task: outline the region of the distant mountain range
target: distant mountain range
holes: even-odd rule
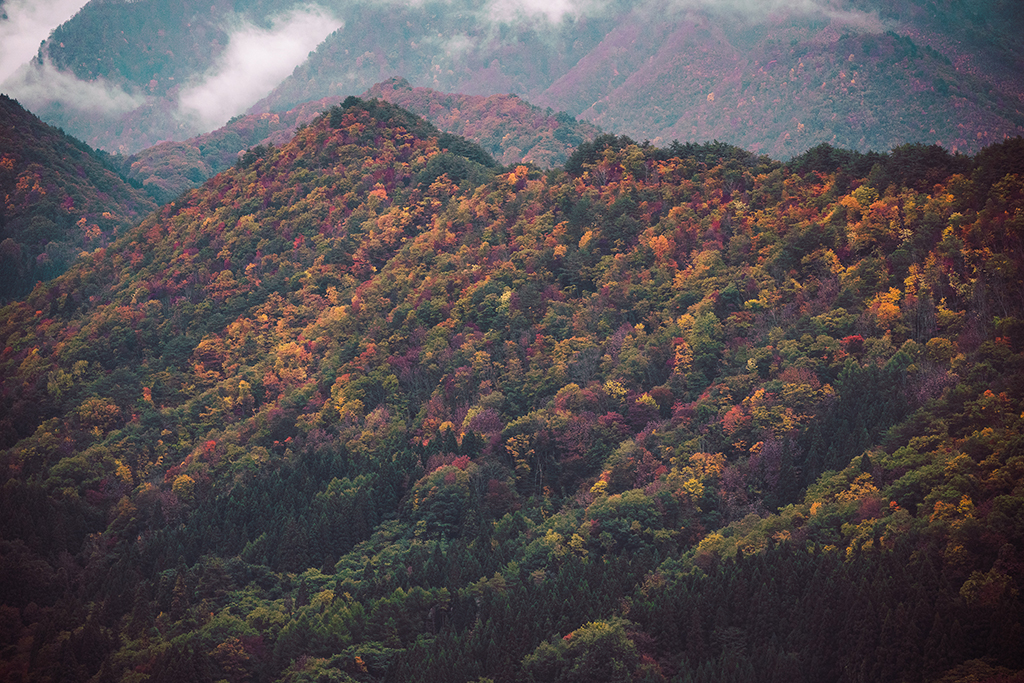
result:
[[[610,131],[659,144],[717,139],[785,159],[822,142],[864,151],[883,151],[908,142],[937,143],[949,150],[973,153],[990,143],[1024,133],[1024,24],[1019,3],[999,0],[985,2],[840,0],[796,5],[694,2],[582,3],[569,13],[556,4],[542,12],[522,3],[427,2],[374,4],[363,2],[327,3],[302,15],[293,3],[277,1],[165,3],[151,0],[129,3],[91,3],[43,44],[37,61],[3,86],[39,115],[100,148],[132,154],[165,139],[184,140],[215,127],[194,111],[196,90],[235,66],[244,37],[264,34],[268,47],[301,17],[322,16],[321,26],[342,25],[290,73],[247,112],[282,113],[310,101],[361,94],[377,82],[400,76],[415,86],[479,96],[514,93],[535,105],[562,111]],[[57,91],[82,94],[88,85],[87,106],[52,94]],[[223,84],[220,97],[235,97],[231,84]]]

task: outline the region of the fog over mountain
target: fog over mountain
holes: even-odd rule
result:
[[[0,3],[0,83],[2,83],[22,65],[36,55],[41,42],[45,40],[54,28],[72,17],[80,8],[86,4],[86,0],[6,0]]]
[[[33,62],[24,64],[0,86],[46,120],[105,150],[130,154],[167,139],[182,140],[213,129],[240,113],[284,112],[311,100],[357,95],[386,78],[405,78],[413,86],[480,96],[515,93],[534,104],[568,112],[608,130],[659,143],[718,139],[785,158],[823,142],[865,151],[921,141],[968,153],[1024,131],[1024,31],[1020,3],[1000,0],[973,3],[857,0],[648,0],[638,3],[615,0],[494,0],[481,4],[462,0],[340,1],[249,0],[238,2],[142,0],[135,2],[92,2],[52,33]]]
[[[273,18],[269,28],[262,28],[247,22],[240,23],[231,33],[227,48],[210,71],[206,73],[200,83],[181,92],[179,101],[182,115],[196,114],[201,128],[212,128],[223,124],[231,117],[248,108],[291,72],[323,38],[340,26],[340,22],[321,9],[312,7],[301,10],[297,9]]]
[[[250,3],[144,2],[126,3],[89,3],[75,19],[57,27],[40,48],[37,41],[28,62],[9,68],[0,88],[51,123],[61,126],[94,145],[113,151],[128,152],[147,147],[163,139],[183,139],[218,127],[253,104],[304,60],[323,38],[341,24],[326,8],[289,2]]]

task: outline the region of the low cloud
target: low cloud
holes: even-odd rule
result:
[[[7,18],[0,21],[0,84],[4,84],[19,68],[34,57],[37,53],[41,42],[49,36],[52,30],[69,19],[85,5],[88,0],[6,0],[0,7],[0,15],[5,14]]]
[[[740,18],[750,21],[760,21],[773,14],[784,13],[816,14],[825,16],[842,23],[875,30],[882,25],[876,14],[869,14],[852,8],[843,0],[653,0],[638,2],[623,0],[491,0],[484,7],[483,13],[497,21],[512,22],[523,17],[543,17],[556,23],[567,17],[591,16],[633,10],[663,12],[685,10],[708,11]]]
[[[839,23],[863,30],[884,30],[876,12],[868,13],[852,8],[850,3],[844,0],[668,0],[669,5],[677,9],[705,10],[725,15],[729,15],[756,22],[778,14],[802,14],[822,16]]]
[[[36,111],[56,102],[65,107],[89,113],[107,115],[125,113],[143,104],[143,99],[131,95],[101,79],[86,81],[78,79],[73,73],[59,70],[46,58],[42,64],[33,61],[20,67],[3,85],[3,90],[30,110]]]
[[[246,23],[231,30],[229,43],[217,66],[207,74],[201,83],[184,91],[180,97],[181,114],[185,117],[198,119],[204,129],[213,129],[222,125],[233,116],[249,108],[287,77],[329,34],[341,26],[341,22],[319,8],[311,7],[286,14],[274,20],[269,30]]]
[[[541,16],[556,23],[567,15],[578,15],[592,12],[605,3],[589,1],[567,0],[493,0],[487,7],[487,13],[494,19],[501,21],[511,21],[524,16]]]
[[[867,13],[855,10],[841,11],[835,10],[824,13],[837,23],[868,33],[880,33],[885,32],[888,28],[878,15],[873,13]]]
[[[811,0],[674,0],[673,4],[680,7],[689,7],[740,13],[746,15],[764,15],[781,11],[805,12],[820,11],[821,3]]]

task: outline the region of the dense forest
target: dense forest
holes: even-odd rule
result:
[[[382,99],[427,119],[443,131],[468,139],[478,144],[501,164],[531,163],[543,169],[564,165],[577,146],[596,137],[601,132],[594,125],[579,121],[567,114],[533,106],[514,95],[494,95],[487,97],[440,92],[429,88],[413,87],[405,78],[393,78],[373,86],[361,96],[365,99]]]
[[[501,163],[531,162],[544,169],[563,165],[577,145],[593,138],[600,132],[595,126],[577,121],[563,112],[545,111],[511,95],[473,96],[441,92],[425,88],[413,88],[403,79],[396,78],[374,85],[362,98],[386,100],[421,116],[441,130],[477,143]],[[342,101],[342,97],[329,97],[300,105],[286,112],[251,114],[236,117],[220,129],[179,142],[165,141],[127,157],[117,157],[122,174],[131,182],[140,183],[149,195],[161,203],[167,202],[234,164],[240,154],[254,146],[288,143],[298,126],[308,124],[325,109]]]
[[[1024,681],[1024,139],[1010,139],[969,158],[919,144],[868,155],[821,145],[785,164],[721,143],[654,146],[607,134],[581,144],[561,169],[500,165],[483,149],[388,103],[352,98],[324,113],[284,145],[255,147],[231,168],[161,208],[0,313],[0,678],[11,681],[901,681]]]

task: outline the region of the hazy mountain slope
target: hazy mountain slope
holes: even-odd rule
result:
[[[913,0],[898,0],[894,2],[876,2],[872,0],[858,0],[856,5],[877,13],[899,33],[910,37],[920,45],[929,45],[950,57],[958,70],[989,79],[1001,91],[1019,100],[1024,97],[1020,76],[1024,62],[1024,7],[1011,0],[982,0],[978,2],[944,2],[920,3]]]
[[[499,21],[483,12],[477,2],[440,2],[436,0],[404,6],[351,3],[339,8],[345,26],[331,35],[304,64],[254,107],[252,111],[276,111],[319,96],[356,94],[385,79],[401,76],[416,85],[472,95],[539,92],[557,75],[565,72],[587,54],[614,25],[612,16],[572,19],[556,25],[539,18]]]
[[[270,144],[281,145],[290,140],[297,126],[308,123],[331,106],[340,103],[340,98],[323,98],[279,114],[252,114],[237,117],[218,130],[179,142],[162,142],[123,159],[121,163],[128,178],[141,184],[151,196],[161,203],[169,201],[187,189],[193,188],[237,162],[241,154],[251,147]]]
[[[623,83],[635,71],[648,62],[675,26],[670,22],[654,21],[645,13],[642,20],[637,16],[635,21],[618,22],[617,26],[604,37],[601,43],[565,74],[561,75],[544,93],[545,104],[578,114]]]
[[[63,272],[83,249],[88,251],[107,244],[125,228],[139,220],[156,206],[142,191],[130,186],[109,168],[110,158],[97,154],[86,145],[45,124],[14,101],[0,94],[0,220],[0,301],[28,293],[38,280],[47,280]]]
[[[393,75],[405,77],[413,84],[480,95],[511,90],[540,105],[567,112],[637,139],[699,141],[715,138],[785,158],[824,141],[861,150],[883,150],[908,142],[940,143],[948,148],[974,153],[984,145],[1024,132],[1024,44],[1014,30],[1020,10],[997,4],[969,8],[960,3],[940,3],[929,10],[908,2],[884,6],[873,3],[837,3],[812,10],[740,15],[726,10],[702,10],[700,6],[651,3],[558,26],[538,22],[535,31],[510,26],[487,35],[476,17],[440,14],[418,6],[405,27],[397,17],[365,13],[350,17],[347,30],[336,32],[314,56],[254,110],[268,111],[301,99],[330,93],[342,95],[367,80]],[[404,37],[389,50],[378,49],[377,25]],[[569,30],[582,31],[580,43],[566,51],[562,36]],[[436,30],[450,38],[441,52],[425,36]],[[353,33],[352,26],[373,28]]]
[[[627,119],[630,135],[651,138],[650,132],[668,117],[674,121],[680,112],[687,112],[700,104],[720,78],[732,79],[740,63],[740,56],[713,19],[699,16],[684,22],[664,22],[661,33],[646,31],[643,23],[648,19],[644,15],[633,22],[623,22],[617,30],[606,39],[607,43],[588,56],[588,60],[562,77],[541,98],[545,101],[550,97],[588,119],[606,118],[620,125]],[[608,73],[618,74],[616,82],[594,87],[593,78]],[[618,117],[608,111],[609,103],[620,101],[626,107]],[[621,56],[635,53],[641,57],[622,64]]]
[[[590,124],[582,123],[563,113],[546,112],[513,95],[493,95],[489,97],[445,93],[426,88],[412,88],[405,79],[394,79],[375,85],[363,94],[363,98],[379,98],[400,106],[429,120],[440,129],[466,138],[480,145],[498,161],[506,165],[530,161],[545,169],[563,165],[578,144],[594,139],[599,130]]]
[[[603,45],[534,99],[540,104],[563,108],[606,129],[660,142],[719,139],[785,159],[822,141],[859,150],[883,150],[908,142],[938,143],[949,149],[972,152],[989,143],[1024,132],[1024,90],[1019,78],[1011,84],[1004,71],[993,81],[975,69],[960,70],[941,53],[887,30],[877,18],[870,27],[796,14],[768,18],[762,26],[730,27],[716,15],[687,14],[673,17],[664,36],[646,30],[647,16],[626,17]],[[620,74],[613,82],[600,81],[604,74]],[[617,50],[631,57],[621,65]],[[935,34],[917,31],[920,40]]]
[[[863,150],[885,150],[906,142],[936,142],[968,153],[1024,130],[1024,25],[1019,4],[993,0],[979,3],[854,0],[765,5],[657,0],[541,7],[497,0],[484,6],[468,2],[330,2],[300,7],[289,0],[205,5],[147,0],[133,3],[92,3],[56,32],[41,50],[42,62],[22,72],[16,86],[39,115],[99,147],[130,154],[165,139],[183,139],[219,125],[268,91],[249,113],[284,112],[306,101],[360,94],[376,83],[399,76],[415,86],[474,95],[517,93],[535,104],[580,116],[606,129],[660,142],[720,139],[785,158],[823,141]],[[305,50],[271,79],[277,61],[262,62],[262,48],[284,55],[277,37],[310,35],[315,28],[341,25],[304,62]]]
[[[262,149],[159,211],[0,314],[1,571],[0,673],[28,680],[188,680],[493,681],[652,680],[956,680],[978,671],[1016,677],[1024,668],[1018,635],[1023,631],[1024,389],[1021,139],[988,148],[971,161],[925,145],[867,157],[822,146],[787,166],[724,144],[659,149],[606,135],[580,146],[561,172],[518,167],[497,175],[485,151],[389,104],[354,100],[328,112],[281,147]]]

